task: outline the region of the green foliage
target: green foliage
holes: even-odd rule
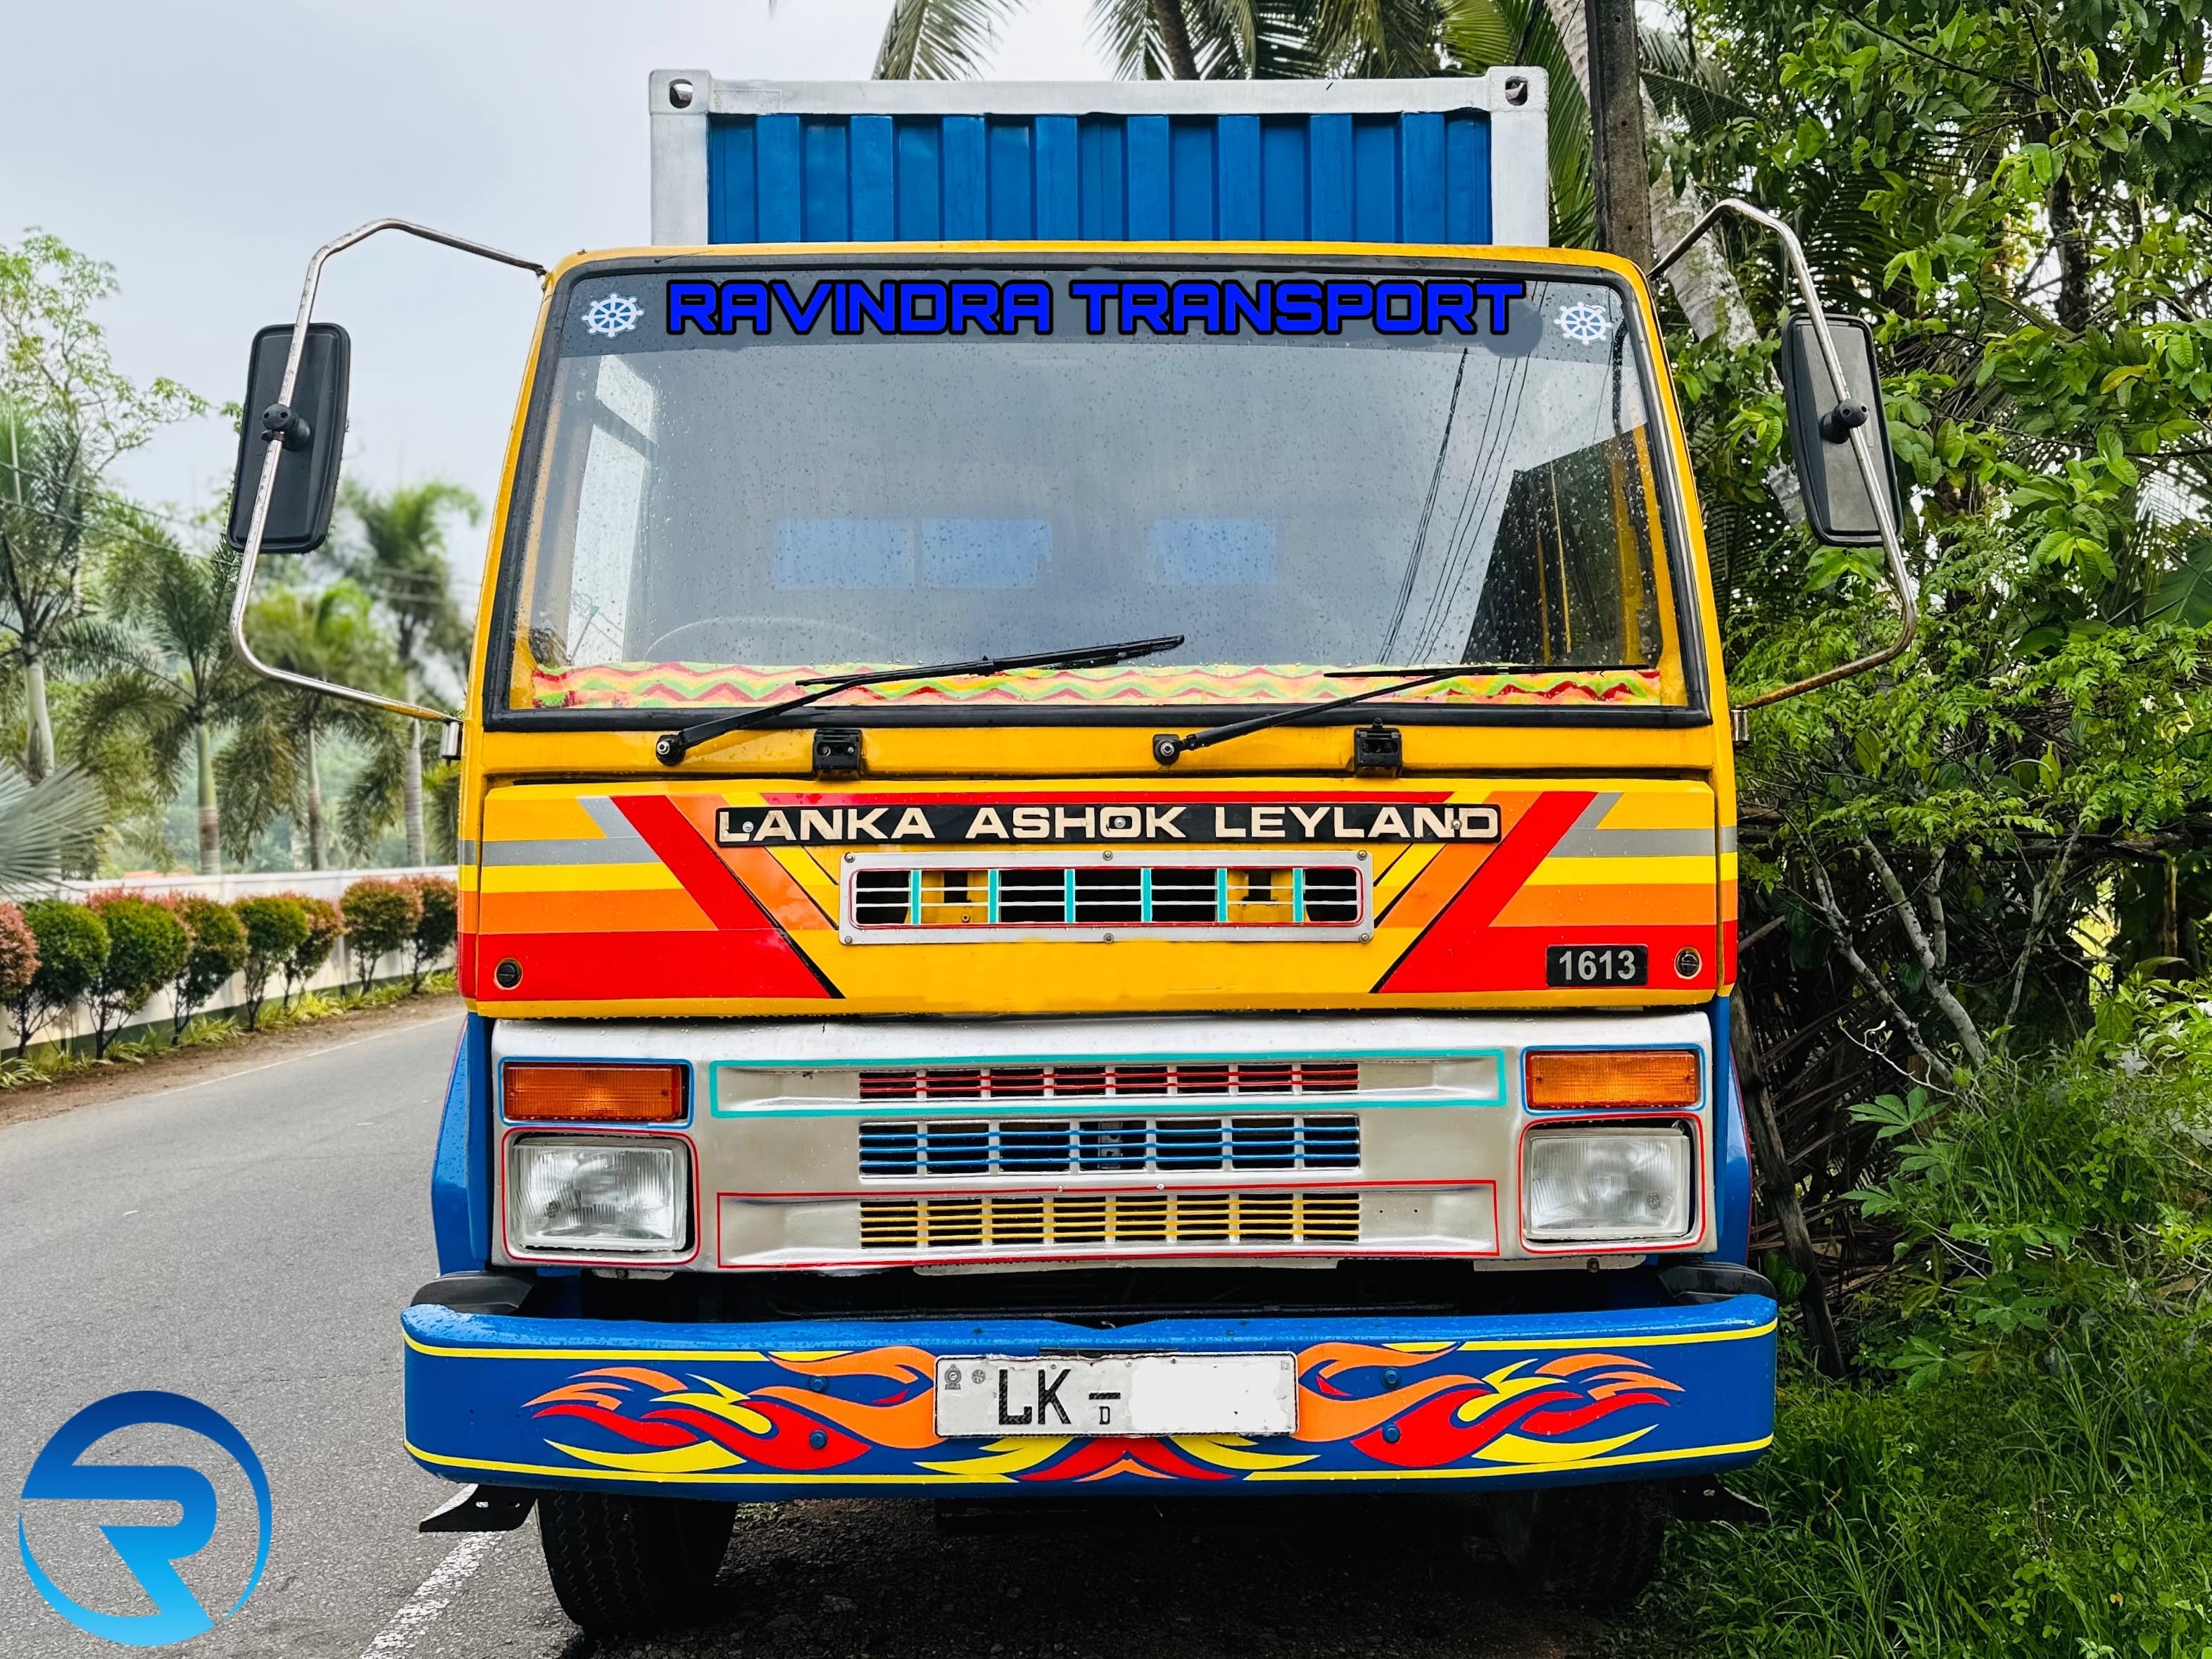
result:
[[[2036,1068],[1999,1063],[1949,1099],[1923,1090],[1878,1098],[1856,1112],[1896,1154],[1884,1177],[1856,1195],[1865,1218],[1895,1236],[1895,1267],[1859,1313],[1866,1375],[1848,1384],[1826,1383],[1793,1364],[1781,1396],[1776,1447],[1741,1481],[1775,1510],[1776,1525],[1756,1533],[1684,1528],[1654,1607],[1661,1653],[1798,1656],[2156,1655],[2198,1659],[2212,1643],[2212,1439],[2203,1432],[2203,1401],[2212,1395],[2212,1208],[2207,1208],[2212,1134],[2212,985],[2166,986],[2142,979],[2099,1007],[2095,1028],[2073,1055]]]
[[[348,886],[340,902],[346,935],[362,992],[367,992],[379,959],[408,944],[422,919],[424,905],[421,895],[412,884],[368,878]]]
[[[420,987],[429,964],[454,945],[458,933],[459,889],[454,882],[443,877],[419,876],[409,879],[420,903],[420,914],[409,939],[410,988]]]
[[[110,947],[108,933],[100,918],[86,906],[58,899],[32,900],[21,907],[23,918],[33,936],[39,960],[30,979],[14,1000],[12,1010],[18,1035],[16,1056],[23,1057],[35,1035],[72,1006],[91,988],[105,963]]]
[[[309,909],[296,896],[270,896],[245,898],[232,905],[244,935],[246,947],[240,966],[246,1029],[254,1030],[260,1023],[261,1008],[269,980],[281,970],[288,975],[294,957],[308,941],[312,929]]]
[[[164,904],[127,895],[100,895],[91,900],[91,908],[106,928],[110,947],[86,996],[94,1018],[94,1059],[104,1057],[113,1033],[149,1001],[155,993],[182,974],[191,951],[191,935],[175,913]]]
[[[184,964],[173,983],[174,1010],[172,1044],[180,1042],[196,1012],[245,966],[251,950],[246,929],[234,908],[211,898],[190,895],[177,901],[176,912],[191,935],[191,946]]]

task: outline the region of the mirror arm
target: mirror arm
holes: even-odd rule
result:
[[[407,221],[388,218],[369,222],[319,247],[309,260],[276,402],[262,416],[265,448],[231,607],[229,630],[232,645],[247,668],[268,680],[416,720],[447,726],[455,718],[449,713],[283,670],[260,659],[246,637],[245,621],[281,458],[286,450],[305,446],[307,423],[291,408],[324,264],[332,256],[383,231],[394,230],[482,258],[531,270],[543,280],[549,274],[544,266],[502,251]],[[331,440],[343,443],[343,432]]]
[[[1917,633],[1917,608],[1905,567],[1886,474],[1877,468],[1869,438],[1867,411],[1851,400],[1840,354],[1798,238],[1784,221],[1737,198],[1716,202],[1679,242],[1656,261],[1648,273],[1656,279],[1711,230],[1726,213],[1735,212],[1774,234],[1784,246],[1796,287],[1814,325],[1826,371],[1841,402],[1821,418],[1824,434],[1830,424],[1844,427],[1872,507],[1899,606],[1901,624],[1898,636],[1889,646],[1857,659],[1732,705],[1738,713],[1782,701],[1853,677],[1894,659],[1909,647]],[[1846,410],[1858,416],[1854,422]]]

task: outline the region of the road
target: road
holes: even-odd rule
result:
[[[1515,1604],[1496,1565],[1423,1516],[1335,1499],[1262,1509],[1164,1512],[1125,1505],[945,1528],[924,1505],[783,1504],[743,1511],[710,1620],[695,1631],[598,1648],[574,1632],[553,1601],[531,1526],[514,1534],[465,1540],[417,1534],[414,1523],[453,1490],[404,1457],[397,1311],[434,1268],[425,1196],[435,1120],[459,1022],[446,1013],[352,1036],[194,1083],[0,1128],[0,1345],[7,1386],[0,1422],[0,1493],[18,1494],[37,1449],[77,1409],[122,1389],[164,1389],[198,1398],[232,1419],[258,1449],[273,1491],[273,1534],[264,1579],[244,1607],[176,1651],[194,1656],[562,1659],[757,1655],[981,1659],[1244,1656],[1566,1656],[1589,1633],[1578,1620]],[[103,1460],[190,1462],[215,1483],[222,1517],[212,1542],[179,1570],[211,1613],[228,1607],[247,1581],[255,1541],[251,1489],[208,1443],[174,1429],[136,1428],[103,1444]],[[166,1523],[172,1506],[28,1503],[20,1505],[33,1555],[81,1603],[118,1615],[149,1608],[96,1528],[100,1520]],[[67,1625],[40,1600],[15,1554],[0,1551],[0,1651],[15,1659],[72,1659],[119,1650]]]

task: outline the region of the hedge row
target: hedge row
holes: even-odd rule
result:
[[[249,897],[228,904],[198,896],[96,893],[82,903],[50,898],[0,905],[0,1001],[14,1013],[20,1058],[35,1036],[82,1002],[92,1017],[95,1056],[103,1056],[112,1036],[164,986],[175,996],[173,1040],[235,974],[242,975],[246,1028],[254,1030],[271,980],[281,979],[283,1006],[326,963],[339,937],[346,937],[364,991],[380,958],[405,948],[413,986],[457,939],[459,895],[454,882],[440,877],[412,876],[396,879],[365,878],[348,887],[338,903],[297,893]]]

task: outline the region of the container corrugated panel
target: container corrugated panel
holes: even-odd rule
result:
[[[654,76],[654,240],[665,244],[974,240],[1287,241],[1481,244],[1544,240],[1543,90],[1540,70],[1514,70],[1456,81],[1049,86],[878,82],[813,85],[722,82],[666,70]]]
[[[708,131],[710,242],[1085,240],[1163,241],[1243,240],[1486,243],[1490,240],[1490,126],[1486,115],[1372,117],[1062,117],[737,116],[714,118]]]

